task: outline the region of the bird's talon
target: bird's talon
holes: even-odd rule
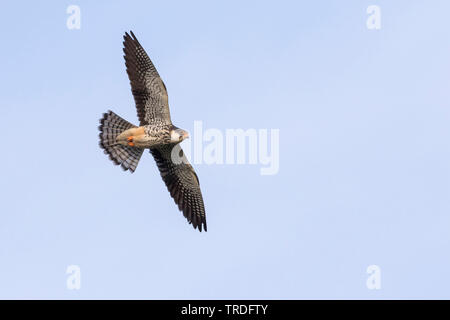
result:
[[[128,138],[127,136],[128,145],[131,146],[135,146],[134,142],[134,138],[133,136],[129,136]]]

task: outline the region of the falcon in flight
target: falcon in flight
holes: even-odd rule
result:
[[[200,231],[207,229],[204,205],[198,178],[193,168],[187,160],[179,144],[188,137],[188,133],[172,124],[169,110],[167,90],[155,67],[134,34],[130,31],[131,35],[125,32],[123,45],[125,64],[136,106],[140,124],[137,127],[111,111],[106,112],[100,121],[99,131],[100,146],[114,163],[129,171],[134,172],[145,149],[149,149],[156,162],[162,178],[179,209],[191,224]]]

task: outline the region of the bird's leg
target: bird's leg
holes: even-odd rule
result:
[[[130,137],[127,137],[128,144],[129,146],[133,146],[135,145],[134,142],[134,137],[132,136],[128,136]]]

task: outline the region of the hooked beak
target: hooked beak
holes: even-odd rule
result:
[[[189,133],[187,132],[186,131],[183,135],[183,140],[186,139],[190,138],[189,137]]]

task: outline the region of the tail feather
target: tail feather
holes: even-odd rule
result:
[[[100,140],[99,145],[114,163],[121,166],[123,170],[130,170],[131,172],[135,171],[141,157],[143,153],[144,149],[140,148],[121,145],[116,143],[116,137],[125,130],[137,127],[130,123],[111,111],[109,111],[102,116],[99,128],[100,132],[99,136]]]

